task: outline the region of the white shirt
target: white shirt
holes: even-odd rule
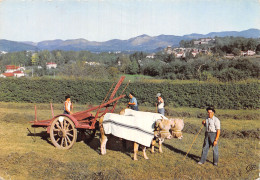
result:
[[[160,97],[158,104],[158,109],[160,109],[164,108],[164,102],[162,98]]]
[[[220,130],[220,121],[217,117],[213,116],[211,120],[211,118],[207,118],[206,121],[206,131],[209,132],[217,132],[217,130]]]
[[[70,113],[71,109],[70,110],[71,106],[71,101],[65,101],[64,106],[64,110],[66,110],[66,105],[67,103],[67,108],[69,111]]]

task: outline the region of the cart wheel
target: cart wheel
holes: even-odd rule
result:
[[[54,146],[61,149],[68,149],[72,147],[75,142],[77,138],[77,130],[72,120],[65,116],[58,116],[52,123],[50,129],[50,134],[51,140]]]
[[[85,141],[83,142],[87,143],[91,142],[94,138],[96,133],[96,129],[81,129],[80,131],[79,129],[79,134],[78,141]]]

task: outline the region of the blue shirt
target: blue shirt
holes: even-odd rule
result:
[[[130,108],[134,110],[138,111],[138,106],[137,101],[135,97],[133,97],[130,99],[130,103],[135,103],[135,105],[130,105]]]
[[[136,104],[132,106],[138,106],[137,101],[135,97],[134,97],[130,99],[130,103],[134,103]]]

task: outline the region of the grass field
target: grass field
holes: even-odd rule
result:
[[[107,154],[103,156],[100,153],[99,135],[98,131],[94,140],[87,144],[82,141],[77,143],[69,150],[61,150],[57,149],[52,145],[49,137],[44,128],[39,128],[33,129],[28,122],[34,120],[34,104],[16,103],[6,103],[0,102],[0,179],[99,179],[109,179],[113,180],[118,179],[143,179],[147,180],[154,179],[241,179],[259,179],[259,122],[260,112],[255,110],[217,110],[216,116],[221,120],[221,135],[219,143],[220,158],[218,167],[212,166],[212,149],[210,149],[207,162],[203,166],[196,165],[200,158],[203,140],[203,132],[201,132],[193,145],[189,155],[184,159],[186,153],[189,149],[194,138],[201,126],[201,122],[206,115],[205,109],[180,108],[174,109],[166,106],[168,117],[183,117],[185,122],[184,137],[182,140],[173,139],[165,141],[163,147],[163,153],[159,154],[157,145],[155,154],[151,154],[148,147],[147,154],[150,160],[145,160],[142,156],[141,150],[138,154],[138,161],[132,161],[133,154],[132,143],[128,142],[128,150],[123,150],[121,140],[113,138],[107,143]],[[37,105],[37,119],[50,119],[51,115],[50,106],[47,104],[41,104]],[[55,114],[61,114],[63,108],[61,104],[54,104]],[[87,108],[86,106],[74,104],[75,111],[81,111]],[[140,110],[147,111],[154,111],[154,108],[148,107],[140,107]],[[35,132],[35,136],[30,134],[28,128],[31,132]],[[116,111],[117,113],[121,107],[119,105]]]

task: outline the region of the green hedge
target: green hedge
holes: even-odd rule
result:
[[[251,109],[258,109],[260,106],[259,82],[241,83],[205,83],[196,82],[184,83],[180,82],[176,83],[168,82],[134,82],[129,85],[125,93],[134,92],[138,101],[139,105],[148,105],[153,106],[156,100],[155,95],[159,92],[161,93],[165,101],[166,106],[181,107],[179,106],[203,108],[209,105],[212,105],[219,109],[242,109],[246,108]],[[93,81],[80,79],[76,80],[72,80],[64,79],[60,80],[54,79],[27,79],[25,78],[5,79],[0,78],[0,101],[11,102],[20,102],[43,103],[53,102],[56,103],[62,103],[66,94],[70,94],[73,101],[82,104],[97,104],[101,103],[112,85],[112,82],[104,81]],[[121,93],[126,84],[125,81],[117,93],[116,97]],[[127,98],[121,100],[121,102],[128,102]]]

